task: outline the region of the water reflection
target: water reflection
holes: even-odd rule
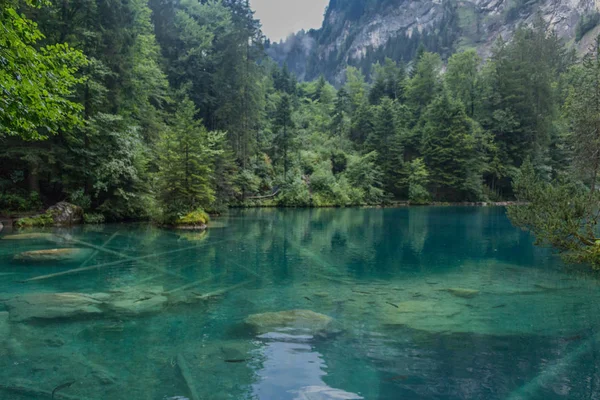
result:
[[[311,343],[312,336],[298,336],[279,333],[272,333],[259,336],[265,342],[261,353],[263,358],[262,368],[257,371],[257,381],[253,386],[253,393],[258,399],[305,400],[320,399],[324,400],[347,399],[364,399],[360,395],[329,387],[322,379],[326,374],[327,366],[322,355],[315,351]]]

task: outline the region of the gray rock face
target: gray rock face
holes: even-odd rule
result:
[[[47,211],[53,215],[55,225],[60,226],[67,226],[79,224],[83,222],[83,215],[84,213],[82,208],[78,206],[65,202],[60,202],[55,205],[50,207]]]
[[[596,0],[535,0],[527,2],[517,2],[506,0],[479,0],[449,1],[456,9],[456,16],[450,16],[447,2],[439,0],[381,0],[369,2],[359,17],[350,18],[347,2],[330,2],[322,28],[316,36],[318,43],[311,42],[310,50],[306,50],[306,59],[313,50],[319,60],[325,62],[334,58],[338,60],[334,67],[336,80],[342,82],[343,70],[350,60],[359,60],[364,57],[369,49],[377,49],[387,44],[389,40],[404,35],[411,37],[416,33],[430,32],[439,29],[441,21],[458,18],[457,26],[460,31],[460,37],[457,44],[459,48],[476,48],[479,54],[485,58],[489,56],[494,43],[501,37],[506,41],[510,41],[517,27],[521,25],[531,26],[538,15],[542,17],[549,30],[553,30],[568,42],[574,38],[576,29],[581,17],[600,10],[600,2]],[[588,48],[584,38],[580,46]]]

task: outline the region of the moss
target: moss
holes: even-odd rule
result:
[[[175,225],[179,226],[182,225],[189,225],[193,226],[198,225],[205,225],[209,223],[210,218],[208,214],[201,209],[197,210],[192,212],[184,216],[179,218],[175,221]]]
[[[40,227],[50,226],[54,224],[54,218],[52,214],[48,212],[44,214],[20,219],[15,223],[16,228]]]

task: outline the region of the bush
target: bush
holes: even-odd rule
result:
[[[14,192],[10,193],[0,194],[0,210],[9,211],[20,211],[18,212],[27,211],[40,210],[43,205],[41,200],[39,194],[35,192],[28,193],[21,193]]]
[[[88,195],[86,195],[83,189],[78,189],[70,194],[69,197],[69,202],[80,207],[84,210],[89,210],[91,207],[91,197]]]
[[[87,224],[102,224],[105,222],[105,218],[103,214],[99,213],[85,213],[84,216],[84,223]]]
[[[47,213],[31,217],[23,218],[18,220],[15,224],[16,227],[19,228],[40,227],[51,226],[54,224],[54,219],[51,213],[47,212]]]
[[[281,195],[277,199],[277,204],[282,206],[295,207],[305,207],[311,205],[311,197],[306,182],[303,181],[299,175],[297,175],[287,181],[282,188]]]
[[[173,224],[179,226],[190,225],[194,226],[201,225],[205,225],[209,223],[210,217],[205,211],[201,209],[196,210],[178,218]]]

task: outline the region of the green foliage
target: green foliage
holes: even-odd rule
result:
[[[102,224],[104,223],[106,219],[103,214],[99,213],[85,213],[84,216],[84,223],[87,224]]]
[[[84,210],[89,210],[91,207],[91,197],[88,195],[86,195],[84,190],[82,189],[78,189],[70,194],[69,197],[69,201],[70,203],[80,207]]]
[[[469,117],[474,118],[475,116],[476,108],[481,101],[480,97],[480,87],[479,67],[482,61],[474,49],[452,55],[449,60],[446,73],[444,77],[448,90],[454,97],[462,102],[466,110]]]
[[[538,245],[550,245],[562,252],[566,259],[573,262],[590,263],[596,269],[600,268],[600,240],[596,236],[598,221],[597,204],[600,199],[597,192],[591,192],[584,186],[567,176],[550,183],[539,178],[531,161],[528,158],[521,168],[514,181],[514,190],[518,200],[524,204],[509,207],[508,214],[514,224],[531,231],[535,235]]]
[[[34,210],[38,210],[42,208],[42,203],[39,194],[34,192],[29,193],[22,191],[11,191],[0,194],[0,212],[10,213],[11,212],[20,212]]]
[[[46,213],[35,216],[18,219],[15,223],[15,227],[22,229],[22,228],[41,227],[52,226],[54,223],[54,219],[51,213]]]
[[[409,168],[409,176],[408,180],[409,188],[409,194],[408,198],[411,204],[420,205],[425,205],[431,203],[431,197],[427,189],[429,182],[429,173],[425,164],[422,158],[417,158],[410,163]]]
[[[78,70],[86,65],[86,59],[82,52],[75,50],[66,43],[60,43],[38,47],[37,44],[45,38],[36,23],[18,13],[18,4],[3,4],[0,13],[0,90],[0,136],[17,136],[27,140],[41,140],[63,129],[69,129],[81,124],[80,113],[82,106],[70,100],[75,85],[83,82],[84,78],[76,77]]]
[[[178,218],[174,221],[174,225],[184,225],[191,226],[206,225],[210,221],[210,217],[205,211],[201,209],[197,209],[189,213]]]
[[[472,198],[473,194],[469,189],[468,180],[476,155],[475,142],[472,132],[472,124],[466,115],[462,104],[450,98],[448,93],[444,90],[430,105],[423,116],[424,121],[423,134],[423,146],[422,150],[425,162],[430,173],[434,196],[440,200],[448,200],[453,201]]]
[[[199,120],[195,119],[196,109],[193,103],[188,99],[184,99],[181,104],[174,118],[173,125],[162,133],[157,146],[159,171],[157,176],[159,191],[159,199],[167,219],[172,219],[173,215],[183,212],[189,212],[200,207],[209,207],[215,200],[215,194],[210,177],[213,170],[214,157],[220,153],[219,145],[224,139],[224,134],[217,132],[208,132]]]

